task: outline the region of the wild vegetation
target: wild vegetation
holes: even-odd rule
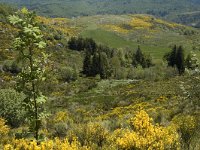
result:
[[[2,7],[6,13],[0,13],[4,17],[0,25],[0,54],[0,149],[9,150],[17,149],[34,150],[59,149],[80,150],[126,150],[137,149],[141,150],[152,149],[166,150],[171,149],[199,149],[200,126],[199,93],[200,86],[199,69],[199,50],[198,40],[199,30],[189,27],[166,21],[147,15],[105,15],[82,17],[76,20],[57,18],[50,18],[40,17],[24,8],[16,13],[9,7]]]
[[[73,17],[93,15],[113,14],[117,15],[126,14],[148,14],[156,16],[161,17],[168,20],[177,22],[198,27],[199,21],[199,12],[200,4],[198,0],[182,0],[181,3],[177,0],[170,1],[162,0],[157,1],[153,0],[139,0],[141,1],[133,0],[123,0],[125,1],[117,0],[100,0],[102,1],[96,0],[66,0],[62,1],[52,0],[46,1],[42,0],[27,1],[23,0],[19,1],[13,0],[0,0],[0,2],[10,3],[14,5],[21,6],[25,6],[29,8],[36,11],[41,15],[52,17]]]

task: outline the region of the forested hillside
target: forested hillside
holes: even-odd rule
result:
[[[78,0],[68,1],[61,0],[52,2],[49,8],[55,8],[55,12],[45,12],[46,16],[40,16],[24,8],[19,10],[4,4],[0,4],[0,149],[7,150],[125,150],[199,150],[200,146],[200,68],[200,33],[199,29],[164,20],[150,14],[120,14],[107,14],[62,18],[62,15],[58,18],[46,17],[57,13],[57,7],[68,2],[73,9],[74,16],[80,15],[79,8],[76,14],[75,3],[80,4]],[[139,7],[141,1],[119,1],[82,1],[80,6],[94,6],[101,9],[101,5],[113,4],[113,9],[117,10],[117,6],[136,3]],[[45,1],[32,1],[36,9],[48,7]],[[186,9],[187,0],[180,4],[175,1],[169,1]],[[198,6],[199,1],[195,0],[191,2],[194,3],[193,12]],[[145,5],[153,7],[153,1],[148,1]],[[153,0],[158,6],[163,6],[159,0]],[[20,5],[29,3],[25,1],[17,1]],[[113,13],[109,8],[106,12]],[[171,3],[166,2],[172,8]]]
[[[194,20],[182,20],[180,15],[183,13],[190,13],[195,12],[200,10],[200,4],[199,0],[172,0],[174,1],[168,0],[122,0],[124,1],[118,0],[100,0],[102,1],[96,0],[58,0],[60,1],[54,0],[33,0],[35,1],[29,0],[0,0],[0,2],[12,3],[19,6],[24,6],[24,5],[33,10],[35,10],[41,15],[52,17],[66,17],[89,16],[93,15],[102,14],[142,14],[140,13],[147,14],[153,14],[151,15],[162,17],[166,19],[175,21],[194,26],[199,22],[199,18],[190,15]],[[192,25],[190,21],[192,21]]]

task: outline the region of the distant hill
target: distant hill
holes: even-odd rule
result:
[[[177,21],[181,23],[188,24],[192,24],[190,19],[186,21],[182,19],[182,15],[180,16],[178,15],[187,12],[192,12],[200,10],[200,0],[143,0],[47,0],[9,0],[0,0],[0,2],[12,3],[12,4],[20,6],[27,6],[27,7],[37,11],[41,15],[52,17],[71,17],[84,16],[102,14],[135,14],[139,14],[143,13],[152,15],[162,17],[169,20]],[[194,23],[198,22],[199,18],[194,17],[190,15],[189,17],[195,18]]]
[[[195,12],[190,12],[179,14],[173,18],[172,17],[172,21],[176,21],[177,23],[181,23],[187,25],[195,27],[200,28],[200,11],[193,11]]]
[[[70,37],[75,36],[79,36],[92,38],[99,44],[106,45],[113,48],[128,49],[135,50],[140,44],[144,52],[151,55],[155,60],[161,60],[163,56],[174,44],[181,45],[185,48],[187,52],[194,50],[199,52],[200,48],[199,40],[200,34],[199,30],[189,27],[171,22],[165,21],[151,15],[139,14],[131,15],[133,14],[126,14],[122,15],[101,15],[87,16],[67,18],[58,18],[38,17],[38,20],[44,25],[43,29],[46,38],[50,46],[55,47],[62,45],[63,50],[67,45],[67,41]],[[7,6],[2,5],[0,8],[0,15],[4,16],[4,21],[0,22],[0,33],[2,33],[0,43],[0,51],[4,51],[4,49],[9,49],[11,45],[12,34],[13,32],[11,27],[7,24],[5,15],[11,14],[12,10]]]

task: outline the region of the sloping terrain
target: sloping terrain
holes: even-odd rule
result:
[[[101,44],[107,45],[113,48],[127,48],[133,50],[135,50],[139,44],[144,51],[150,54],[157,59],[162,59],[163,55],[174,45],[181,45],[185,48],[186,52],[190,52],[192,50],[196,50],[197,54],[200,47],[199,42],[199,30],[193,28],[170,22],[165,21],[149,15],[145,15],[141,14],[142,15],[102,15],[92,16],[80,17],[69,19],[62,19],[40,18],[45,25],[50,25],[50,28],[53,28],[63,33],[73,36],[77,36],[88,37],[92,38],[97,42]]]
[[[134,51],[139,44],[145,52],[149,54],[155,59],[162,59],[163,55],[168,51],[175,45],[182,45],[187,53],[192,50],[196,50],[197,55],[200,48],[199,41],[199,30],[171,22],[169,22],[162,20],[150,15],[142,15],[101,15],[81,17],[71,18],[73,19],[65,18],[52,18],[38,17],[38,21],[44,25],[43,27],[46,37],[51,45],[55,45],[61,43],[64,47],[67,43],[67,40],[72,36],[79,36],[92,38],[98,43],[106,45],[113,48],[126,48],[130,49]],[[5,28],[2,23],[1,27],[2,33],[6,32],[9,28]],[[6,43],[2,41],[9,37],[3,38],[1,42]],[[7,35],[7,33],[4,34]]]
[[[0,2],[12,3],[12,4],[20,6],[25,6],[31,9],[35,10],[41,15],[53,17],[67,17],[82,16],[102,14],[137,14],[146,13],[165,18],[172,20],[173,15],[178,17],[174,21],[178,20],[179,22],[188,24],[190,22],[185,22],[184,20],[180,20],[178,14],[189,12],[200,11],[200,5],[199,0],[184,0],[180,1],[176,0],[170,1],[172,0],[122,0],[124,1],[118,0],[76,0],[47,0],[49,1],[43,0],[33,0],[35,1],[27,0],[0,0]]]
[[[153,134],[153,146],[156,141],[161,142],[161,148],[175,149],[173,146],[178,146],[176,149],[199,149],[200,129],[199,123],[200,105],[199,99],[200,87],[200,80],[199,75],[196,76],[188,71],[182,76],[177,75],[177,69],[168,67],[166,63],[162,61],[164,54],[170,50],[175,44],[182,45],[187,53],[192,50],[199,55],[200,41],[199,30],[194,28],[162,20],[150,15],[129,15],[99,15],[69,18],[51,18],[38,16],[37,21],[41,29],[47,44],[46,53],[50,54],[48,61],[48,70],[45,83],[41,84],[40,88],[42,92],[47,98],[44,108],[41,121],[39,145],[33,140],[34,137],[28,123],[24,119],[26,114],[19,114],[16,112],[22,119],[18,121],[22,126],[13,127],[10,134],[0,139],[0,149],[3,148],[5,143],[9,145],[5,148],[12,149],[12,144],[20,149],[38,149],[40,145],[43,150],[45,141],[48,149],[55,149],[56,144],[65,149],[79,149],[83,146],[92,150],[135,149],[145,149],[149,147],[148,143],[144,145],[142,141],[148,141]],[[2,112],[10,111],[15,119],[16,116],[13,106],[16,102],[8,103],[15,98],[16,78],[17,70],[20,65],[15,62],[15,58],[16,52],[12,48],[12,42],[18,30],[8,23],[7,18],[13,11],[7,11],[4,6],[0,8],[1,21],[0,26],[0,85],[1,97],[7,104],[0,106]],[[104,79],[100,79],[99,73],[94,77],[86,77],[81,73],[83,66],[84,50],[70,50],[68,47],[68,40],[74,36],[91,37],[99,44],[103,44],[113,48],[113,52],[117,51],[122,52],[114,54],[122,56],[108,61],[113,62],[116,66],[115,73],[118,68],[120,77]],[[153,61],[158,60],[163,63],[157,63],[149,68],[143,68],[140,66],[133,67],[132,62],[123,66],[120,59],[128,55],[125,61],[129,61],[129,57],[133,58],[133,52],[140,45],[141,49],[153,57]],[[143,138],[138,138],[132,135],[137,132],[131,122],[135,118],[140,121],[135,125],[140,124],[143,134],[145,129],[151,134],[145,134]],[[0,121],[0,135],[5,132],[6,126],[2,118]],[[137,111],[145,112],[137,119]],[[179,144],[175,145],[171,137],[175,137]],[[145,146],[137,148],[135,141]],[[165,139],[162,135],[167,135],[167,142]],[[14,96],[10,95],[15,90]],[[147,118],[148,114],[153,119]],[[148,128],[143,128],[144,123]],[[148,127],[153,127],[153,132]],[[20,99],[24,101],[24,95]],[[163,147],[162,141],[166,142]],[[67,140],[62,141],[58,138]],[[10,113],[7,117],[10,119]],[[62,145],[64,141],[66,146]],[[55,142],[53,140],[56,136]],[[17,140],[23,138],[24,140]]]

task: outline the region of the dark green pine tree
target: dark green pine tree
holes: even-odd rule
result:
[[[136,66],[140,65],[144,68],[150,68],[148,67],[153,66],[152,60],[150,56],[143,54],[143,53],[138,45],[138,48],[135,54],[133,54],[132,64],[134,67],[138,67]]]
[[[68,41],[68,45],[69,49],[74,50],[76,50],[77,46],[76,42],[76,38],[74,37],[73,37]]]
[[[144,56],[140,48],[140,47],[139,45],[135,55],[135,60],[140,64],[142,64],[144,60]]]
[[[75,48],[79,51],[84,50],[84,39],[80,37],[79,36],[76,42],[78,43],[76,44],[77,48]]]
[[[170,58],[170,66],[175,67],[176,63],[177,51],[177,47],[175,44],[174,46],[171,53]]]
[[[92,76],[97,76],[95,75],[99,74],[100,70],[100,58],[99,53],[95,52],[92,58],[92,68],[91,72],[92,70],[91,74],[92,72]]]
[[[95,51],[96,53],[97,46],[96,42],[91,38],[87,38],[86,40],[85,38],[85,42],[84,45],[85,49],[91,53],[91,55],[94,55]]]
[[[110,75],[110,69],[108,59],[106,53],[102,52],[100,54],[100,66],[99,70],[100,68],[99,72],[101,79],[107,79]]]
[[[178,71],[180,75],[184,73],[185,71],[185,64],[184,55],[184,51],[182,47],[183,46],[179,46],[178,50],[177,51],[176,60],[176,64]]]
[[[133,57],[132,64],[135,68],[136,67],[140,64],[141,64],[141,63],[143,60],[143,56],[142,52],[140,48],[140,46],[138,46],[138,48],[135,54],[133,54]]]
[[[87,50],[85,56],[83,63],[83,74],[85,74],[87,76],[91,76],[92,68],[92,64],[91,55]]]
[[[175,44],[171,52],[167,53],[164,57],[164,59],[166,59],[168,63],[168,66],[175,67],[176,65],[176,60],[177,52],[177,48]]]
[[[148,56],[145,56],[144,63],[145,61],[144,65],[146,65],[142,68],[148,68],[155,65],[153,64],[152,60],[152,57],[150,55],[146,55]]]

